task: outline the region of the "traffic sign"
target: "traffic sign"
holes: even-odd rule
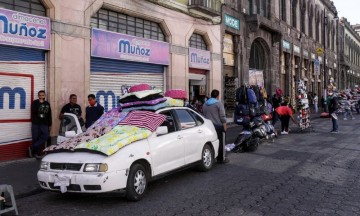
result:
[[[315,61],[314,59],[314,75],[318,76],[319,74],[320,76],[320,62],[317,58]]]
[[[324,49],[320,47],[316,49],[317,54],[320,55],[322,54],[324,50],[322,50]]]

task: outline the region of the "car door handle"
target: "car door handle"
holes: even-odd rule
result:
[[[180,135],[177,136],[178,139],[182,139],[184,137]]]
[[[199,128],[198,133],[202,133],[204,131],[200,129]]]

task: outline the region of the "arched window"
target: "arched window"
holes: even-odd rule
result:
[[[20,0],[22,1],[16,0],[1,0],[0,3],[0,8],[3,8],[16,11],[32,14],[42,16],[46,16],[46,9],[43,5],[40,0]]]
[[[92,16],[91,21],[91,27],[98,28],[110,31],[117,32],[129,35],[161,41],[165,41],[165,36],[159,24],[151,21],[145,20],[141,18],[135,17],[120,13],[105,9],[101,9]]]
[[[206,44],[204,39],[202,35],[194,33],[190,38],[189,42],[189,46],[193,48],[204,50],[207,50],[207,44]]]
[[[313,28],[314,16],[313,5],[311,5],[309,9],[309,15],[308,28],[308,32],[310,37],[313,38],[314,38],[313,32]]]
[[[316,11],[316,23],[315,27],[316,31],[315,34],[316,32],[316,41],[320,42],[319,41],[320,36],[319,34],[320,22],[320,18],[319,11]]]
[[[300,30],[302,33],[306,33],[305,30],[306,32],[305,28],[305,24],[306,18],[305,20],[306,10],[306,5],[305,0],[303,0],[301,3],[301,11],[300,9],[301,17],[301,21]]]
[[[249,66],[250,68],[264,70],[265,68],[265,58],[264,53],[265,55],[263,48],[259,42],[257,41],[255,41],[252,45],[250,55]]]

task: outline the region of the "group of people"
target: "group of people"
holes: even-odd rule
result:
[[[38,159],[41,158],[42,151],[48,139],[51,126],[52,126],[52,113],[50,103],[46,99],[46,95],[44,90],[40,90],[38,93],[38,98],[32,102],[31,109],[31,119],[32,125],[31,129],[32,135],[32,143],[28,150],[29,156],[34,157]],[[71,94],[69,98],[69,103],[63,106],[61,110],[59,115],[59,119],[62,120],[64,116],[64,113],[71,113],[75,114],[78,118],[81,126],[85,125],[85,129],[89,127],[104,113],[104,107],[97,102],[94,94],[88,94],[88,101],[89,105],[86,107],[85,114],[85,121],[83,120],[82,115],[82,111],[81,107],[77,102],[77,94]]]

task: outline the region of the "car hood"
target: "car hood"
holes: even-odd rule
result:
[[[57,153],[52,153],[45,156],[42,160],[42,161],[58,163],[99,163],[103,161],[107,156],[101,154],[85,152],[59,152]]]

